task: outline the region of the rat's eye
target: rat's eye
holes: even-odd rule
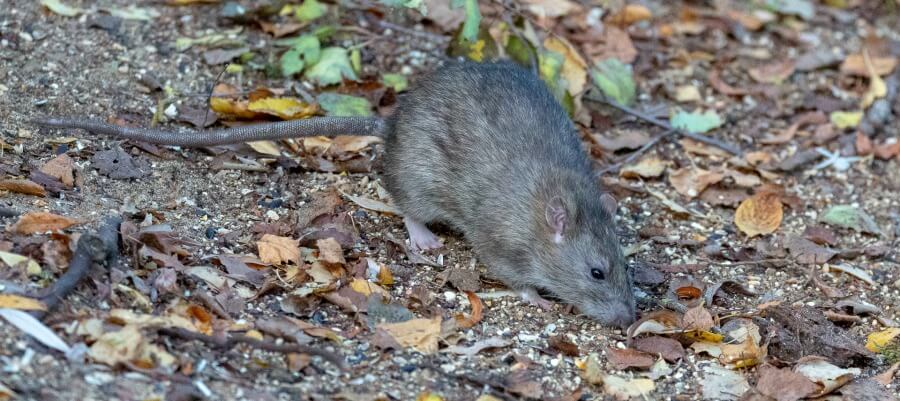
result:
[[[592,270],[591,268],[591,274],[594,279],[599,280],[604,280],[605,278],[603,271],[597,268],[593,268]]]

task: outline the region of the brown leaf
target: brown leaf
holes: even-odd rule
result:
[[[856,131],[855,145],[856,151],[858,156],[865,156],[873,153],[873,145],[871,139],[865,134],[860,130]]]
[[[5,179],[0,181],[0,190],[6,190],[15,193],[19,193],[29,195],[45,197],[47,194],[46,190],[40,185],[29,180],[19,179]]]
[[[627,178],[652,178],[660,176],[664,171],[668,163],[657,157],[648,157],[642,159],[636,163],[624,166],[620,171],[620,176]]]
[[[874,151],[873,150],[874,155],[880,159],[887,160],[894,157],[900,156],[900,140],[895,142],[890,142],[875,146]]]
[[[729,153],[717,147],[711,146],[688,138],[679,139],[679,144],[688,152],[701,155],[725,158],[730,157]]]
[[[58,179],[68,188],[73,188],[75,183],[75,179],[73,171],[75,168],[74,160],[66,154],[62,154],[44,164],[39,170],[40,171],[48,175]]]
[[[288,262],[292,262],[296,265],[301,265],[300,252],[298,245],[299,241],[294,239],[266,234],[257,242],[259,257],[263,262],[278,265],[284,264]]]
[[[279,38],[297,32],[309,24],[307,23],[288,22],[286,23],[273,23],[261,20],[257,20],[260,26],[263,31],[270,34],[275,38]]]
[[[591,138],[604,149],[613,152],[623,149],[635,149],[639,148],[647,143],[651,140],[650,136],[644,131],[627,131],[614,138],[610,138],[596,134],[591,135]]]
[[[894,376],[900,367],[900,362],[897,362],[883,372],[871,378],[884,386],[889,386],[893,381]]]
[[[544,390],[536,374],[526,369],[520,369],[512,372],[503,380],[507,391],[522,396],[527,396],[531,398],[539,399],[543,398]]]
[[[748,74],[755,80],[760,83],[780,83],[782,82],[792,75],[795,70],[795,65],[794,61],[785,59],[786,60],[780,60],[749,69]]]
[[[438,316],[431,319],[418,318],[398,323],[387,323],[376,325],[376,333],[379,332],[386,334],[402,347],[410,347],[424,354],[432,354],[438,350],[438,343],[441,327],[441,318]]]
[[[838,253],[837,251],[817,245],[817,244],[802,237],[791,235],[786,238],[784,242],[784,246],[795,258],[799,263],[806,264],[821,264],[825,263]]]
[[[701,305],[688,309],[685,313],[682,319],[683,323],[683,328],[686,330],[692,330],[707,331],[715,325],[713,318],[709,311]]]
[[[789,142],[796,134],[799,129],[807,125],[820,124],[825,124],[829,121],[828,117],[820,111],[814,111],[810,112],[804,113],[795,118],[793,123],[785,130],[782,130],[779,134],[762,138],[760,142],[764,144],[781,144]]]
[[[626,27],[640,21],[647,20],[652,17],[652,12],[645,6],[637,4],[626,4],[623,8],[608,18],[606,22],[622,27]]]
[[[778,401],[795,401],[813,394],[818,390],[817,386],[804,376],[794,372],[789,369],[779,369],[769,365],[765,365],[758,368],[759,374],[757,385],[757,390],[763,394],[773,398]]]
[[[750,196],[745,189],[741,189],[731,188],[725,189],[714,186],[708,188],[701,194],[700,199],[705,202],[713,205],[724,206],[735,206],[739,204]]]
[[[612,348],[607,348],[608,359],[614,369],[622,370],[634,367],[642,369],[648,369],[654,364],[655,360],[654,356],[631,348],[624,349]]]
[[[750,91],[733,87],[722,80],[720,76],[721,72],[718,68],[711,68],[709,72],[708,79],[711,86],[717,91],[727,96],[742,96],[748,94]]]
[[[868,70],[862,53],[848,55],[840,67],[841,74],[853,75],[868,78],[870,75]],[[897,64],[897,58],[892,56],[878,56],[870,55],[871,63],[875,73],[880,76],[884,76],[889,74],[893,71]]]
[[[825,227],[819,226],[808,226],[803,233],[803,237],[817,244],[833,246],[837,244],[837,239],[835,233],[831,230]]]
[[[599,43],[591,43],[585,44],[586,51],[594,63],[599,62],[609,58],[615,58],[626,64],[631,64],[636,58],[638,53],[633,44],[629,34],[625,31],[614,26],[609,25],[604,27],[603,33],[601,34]]]
[[[556,335],[548,338],[548,346],[552,349],[558,351],[564,355],[572,357],[576,357],[580,355],[580,351],[577,345],[568,340],[565,336],[561,335]]]
[[[330,267],[336,267],[345,265],[346,261],[343,255],[343,251],[340,244],[333,238],[319,239],[316,243],[319,250],[318,259],[321,262]]]
[[[671,338],[660,336],[651,336],[636,339],[633,345],[635,349],[654,355],[659,355],[664,359],[670,362],[674,362],[684,357],[685,353],[683,346],[678,341]]]
[[[763,234],[769,234],[777,230],[781,223],[783,216],[783,209],[780,195],[768,192],[761,192],[743,201],[736,210],[734,219],[735,223],[739,229],[750,237]]]
[[[27,235],[51,231],[62,230],[71,226],[82,223],[80,221],[66,217],[46,212],[30,212],[20,217],[18,221],[13,225],[9,227],[10,231],[18,234]]]
[[[683,195],[693,198],[699,196],[707,186],[714,184],[720,181],[724,178],[724,174],[720,172],[710,171],[694,167],[686,167],[669,172],[669,181],[677,191]]]
[[[472,307],[472,311],[471,315],[467,316],[461,313],[457,314],[455,317],[457,326],[464,329],[473,327],[483,319],[483,304],[474,292],[468,292],[467,290],[466,295]]]

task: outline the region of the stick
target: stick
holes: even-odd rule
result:
[[[47,307],[47,311],[37,311],[32,314],[38,319],[42,318],[60,302],[64,298],[75,289],[80,282],[85,278],[95,262],[102,262],[106,257],[106,248],[103,241],[98,236],[91,234],[83,234],[78,241],[76,250],[68,268],[53,285],[45,290],[43,295],[38,297]]]
[[[270,342],[260,340],[242,335],[224,336],[219,336],[215,337],[193,332],[183,328],[158,328],[157,332],[163,335],[190,340],[195,340],[200,341],[217,348],[231,348],[239,343],[243,343],[255,348],[263,350],[284,353],[302,353],[312,355],[319,356],[335,365],[342,370],[346,370],[345,364],[341,356],[331,352],[310,347],[298,344],[277,344]]]
[[[620,111],[638,118],[652,124],[663,128],[667,130],[673,130],[680,135],[684,136],[702,143],[717,147],[726,151],[734,155],[739,155],[743,152],[736,146],[711,137],[674,128],[667,122],[661,120],[635,109],[620,104],[612,100],[601,97],[587,95],[585,98],[589,100],[606,104]]]
[[[658,135],[645,144],[639,149],[631,154],[623,160],[614,164],[608,166],[598,171],[596,175],[601,175],[610,172],[617,173],[621,167],[630,163],[646,152],[657,143],[664,139],[669,137],[678,131],[674,129],[669,129]]]

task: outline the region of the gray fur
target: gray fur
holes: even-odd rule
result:
[[[443,67],[416,85],[399,103],[396,114],[387,120],[384,182],[400,209],[408,216],[422,222],[442,221],[448,223],[463,233],[492,274],[516,290],[543,289],[576,306],[584,313],[608,324],[624,325],[634,320],[634,301],[631,282],[615,232],[613,216],[603,208],[600,188],[571,120],[541,81],[528,71],[508,63],[486,64],[461,63]],[[546,219],[546,206],[553,197],[560,197],[569,217],[561,245],[554,243],[552,230]],[[591,278],[590,264],[605,270],[605,281]]]

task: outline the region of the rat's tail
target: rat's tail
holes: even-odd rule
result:
[[[221,145],[256,141],[319,136],[333,137],[340,135],[384,137],[384,120],[378,117],[314,117],[314,118],[258,124],[206,131],[187,130],[179,131],[167,131],[158,129],[123,127],[91,120],[75,118],[44,118],[32,119],[31,123],[41,126],[55,128],[77,128],[101,134],[158,144],[194,147]]]

